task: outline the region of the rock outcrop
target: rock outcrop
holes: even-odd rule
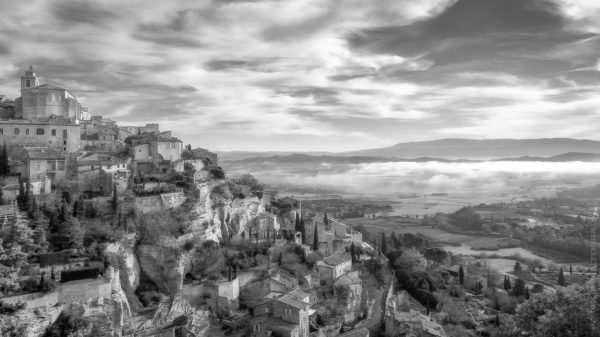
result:
[[[162,245],[139,245],[136,250],[137,255],[141,269],[145,276],[155,284],[161,292],[169,294],[174,294],[181,290],[185,274],[189,267],[190,254],[181,251],[178,247],[173,247]]]
[[[229,238],[233,236],[244,236],[249,237],[251,227],[256,225],[260,214],[265,215],[264,203],[258,197],[244,194],[239,186],[229,181],[223,180],[213,180],[196,184],[199,192],[199,197],[192,207],[192,231],[204,240],[218,241],[222,238]],[[272,221],[271,226],[275,226],[276,218],[271,216]]]
[[[108,245],[104,250],[104,254],[119,272],[120,288],[126,297],[131,308],[134,311],[141,307],[139,300],[135,294],[135,291],[139,285],[140,279],[140,268],[135,249],[137,238],[137,233],[128,233],[119,241]]]

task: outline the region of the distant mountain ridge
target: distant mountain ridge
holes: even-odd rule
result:
[[[336,153],[330,152],[275,152],[250,152],[236,151],[220,153],[221,159],[227,161],[234,161],[255,158],[262,158],[296,156],[304,155],[312,157],[322,156],[327,157],[352,157],[356,160],[360,157],[369,157],[371,162],[376,158],[380,161],[398,160],[402,158],[415,158],[424,161],[428,158],[438,161],[465,160],[488,160],[509,159],[522,161],[526,158],[542,161],[574,161],[581,157],[583,161],[596,161],[593,156],[600,155],[600,141],[582,139],[562,138],[518,139],[493,139],[483,140],[452,138],[428,141],[401,143],[388,147]],[[409,159],[401,159],[405,161]]]
[[[448,163],[494,161],[527,161],[550,162],[567,162],[571,161],[590,162],[600,162],[600,154],[594,153],[571,152],[549,157],[538,157],[526,156],[511,158],[483,159],[476,160],[472,159],[450,159],[430,157],[408,158],[380,157],[356,156],[311,155],[305,154],[294,154],[245,158],[237,160],[225,160],[224,163],[233,163],[237,165],[244,165],[269,164],[274,165],[278,164],[283,165],[305,165],[310,163],[319,164],[352,164],[371,163],[394,162],[444,162]]]
[[[497,139],[481,140],[451,138],[430,141],[401,143],[388,147],[347,152],[343,155],[358,156],[373,156],[396,157],[435,157],[449,159],[484,159],[529,157],[541,157],[545,158],[572,153],[600,153],[600,141],[580,139],[562,138],[518,139]]]

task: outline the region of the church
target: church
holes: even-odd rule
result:
[[[80,120],[88,119],[87,112],[74,95],[66,89],[48,84],[40,84],[39,78],[31,65],[21,78],[21,96],[13,101],[9,101],[0,99],[0,142],[9,145],[19,145],[31,147],[48,147],[67,152],[77,152],[80,147]]]

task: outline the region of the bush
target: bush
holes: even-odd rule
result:
[[[209,169],[210,174],[216,179],[225,179],[225,174],[222,168],[220,167],[213,167]]]
[[[61,282],[65,282],[74,280],[78,280],[95,278],[101,274],[101,271],[99,267],[93,267],[91,268],[87,268],[76,270],[63,270],[61,273]]]

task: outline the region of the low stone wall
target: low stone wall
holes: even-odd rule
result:
[[[263,279],[262,278],[264,273],[261,271],[244,271],[246,272],[241,272],[239,273],[237,279],[238,277],[239,287],[241,288],[255,281]]]
[[[59,301],[59,292],[55,291],[46,293],[38,292],[24,294],[5,297],[0,299],[0,301],[6,304],[12,304],[25,303],[27,308],[33,308],[45,306],[52,306],[56,305]]]
[[[142,197],[135,197],[135,206],[140,212],[145,213],[164,210],[179,207],[185,203],[186,199],[186,195],[182,192],[175,192],[171,193],[164,193],[159,195]]]
[[[163,209],[167,209],[179,207],[186,201],[186,197],[184,193],[182,192],[175,192],[173,193],[164,193],[160,195],[160,196],[162,203],[162,207]]]
[[[62,303],[101,297],[110,298],[112,289],[111,283],[112,279],[112,274],[108,271],[104,277],[100,277],[93,279],[79,280],[56,284],[58,286],[52,291],[45,293],[41,292],[37,292],[4,297],[0,299],[3,303],[12,304],[16,304],[20,302],[26,303],[27,308],[33,308],[45,306],[53,306],[58,303]]]
[[[160,196],[156,196],[136,197],[135,200],[135,205],[136,209],[142,213],[146,213],[156,211],[162,211],[162,202]]]

